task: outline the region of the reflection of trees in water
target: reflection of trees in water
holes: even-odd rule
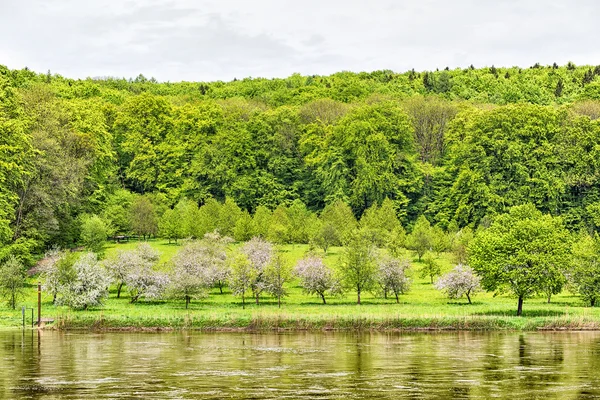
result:
[[[140,333],[86,334],[42,331],[38,341],[38,331],[10,331],[0,333],[0,398],[41,397],[45,390],[56,390],[61,394],[89,393],[92,398],[117,390],[140,392],[178,390],[191,397],[214,391],[214,398],[245,394],[259,398],[267,395],[322,394],[335,397],[353,395],[377,398],[422,398],[425,394],[441,398],[493,397],[516,398],[520,396],[560,398],[600,394],[600,333],[485,333],[481,334],[464,332],[444,334],[354,333],[280,333],[276,334],[222,333],[213,334],[191,333],[154,334]],[[14,391],[22,383],[31,387]],[[115,381],[102,381],[114,377]]]

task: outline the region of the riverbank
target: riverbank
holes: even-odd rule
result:
[[[162,331],[193,330],[215,332],[243,331],[248,332],[293,331],[426,331],[567,331],[600,330],[600,320],[587,317],[525,317],[497,316],[493,317],[475,316],[458,317],[454,316],[426,316],[418,317],[400,316],[381,318],[369,316],[332,316],[328,318],[312,317],[299,317],[284,314],[276,315],[258,315],[246,317],[225,318],[215,315],[191,315],[183,317],[159,317],[133,320],[113,315],[103,315],[98,318],[81,315],[70,315],[58,316],[54,324],[48,326],[44,329],[107,331]]]

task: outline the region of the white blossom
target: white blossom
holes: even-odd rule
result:
[[[169,276],[165,273],[154,271],[151,266],[142,264],[135,267],[128,273],[125,279],[125,283],[130,294],[132,303],[136,302],[142,297],[149,300],[158,299],[162,297],[170,282]]]
[[[295,274],[301,279],[301,285],[306,293],[311,294],[315,294],[321,297],[323,304],[326,304],[325,294],[337,294],[341,292],[341,286],[338,280],[335,278],[332,270],[324,264],[322,258],[317,256],[309,256],[309,257],[299,260],[295,268]]]
[[[264,272],[266,267],[272,260],[274,253],[273,244],[258,237],[255,237],[244,244],[240,252],[245,255],[249,262],[251,267],[254,271],[254,280],[251,285],[251,288],[257,304],[258,304],[260,295],[263,291],[268,289],[268,283],[264,278]]]
[[[61,287],[57,300],[57,304],[62,305],[66,305],[75,309],[86,309],[91,306],[97,306],[102,304],[102,301],[108,297],[108,288],[110,284],[110,277],[100,263],[98,262],[96,254],[90,252],[82,254],[77,261],[73,264],[74,278]]]
[[[406,272],[410,266],[409,262],[406,260],[401,260],[388,256],[382,256],[378,262],[378,272],[377,279],[379,284],[387,295],[388,292],[393,293],[396,299],[396,302],[399,302],[399,295],[407,292],[410,287],[410,279],[406,276]]]
[[[460,298],[464,295],[467,297],[469,303],[471,303],[471,295],[481,290],[480,284],[481,278],[475,274],[473,269],[470,267],[459,263],[453,270],[436,281],[436,288],[446,293],[449,298],[455,299]]]

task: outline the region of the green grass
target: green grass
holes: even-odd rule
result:
[[[600,329],[600,308],[585,307],[579,297],[566,292],[553,297],[549,305],[544,298],[526,299],[524,307],[524,317],[515,317],[517,301],[512,297],[481,293],[474,297],[474,304],[468,305],[465,299],[450,300],[433,288],[428,279],[421,279],[418,272],[421,266],[415,258],[411,267],[412,288],[408,294],[401,296],[399,305],[392,299],[379,298],[370,293],[363,293],[361,306],[356,305],[356,294],[349,292],[342,296],[329,298],[327,305],[322,305],[318,297],[305,295],[295,281],[289,285],[289,297],[284,299],[281,309],[277,307],[276,299],[264,296],[259,306],[249,303],[242,309],[241,299],[231,295],[227,290],[221,295],[217,289],[212,290],[208,298],[192,302],[189,309],[185,309],[184,302],[171,300],[130,304],[126,291],[117,300],[115,288],[111,288],[111,294],[104,307],[83,311],[73,311],[66,308],[53,306],[49,296],[43,295],[43,316],[55,319],[54,327],[66,329],[153,329],[253,329],[257,330],[284,329],[337,329],[341,330],[372,329],[380,330],[389,329],[415,330],[420,329],[455,329],[478,330],[506,329],[523,330],[546,329]],[[21,323],[21,312],[0,307],[0,327],[18,327]],[[166,263],[180,247],[158,240],[149,242],[162,253],[161,263]],[[303,256],[309,248],[305,245],[287,245],[280,249],[290,261],[294,262]],[[36,277],[29,280],[28,295],[23,304],[36,307]],[[105,253],[108,257],[119,249],[130,249],[136,247],[136,242],[108,245]],[[326,263],[333,266],[337,264],[341,253],[341,248],[333,248],[327,254]],[[448,254],[442,254],[439,259],[445,272],[453,267]]]

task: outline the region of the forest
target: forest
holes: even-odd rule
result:
[[[53,294],[52,304],[81,309],[100,304],[115,284],[118,298],[124,285],[133,303],[140,298],[184,298],[186,309],[192,299],[205,296],[207,288],[226,288],[243,299],[250,293],[258,304],[262,292],[281,298],[287,296],[287,284],[293,276],[304,289],[326,302],[325,294],[356,292],[358,304],[366,291],[399,298],[409,287],[410,250],[420,268],[422,285],[433,284],[451,298],[468,297],[482,289],[518,298],[518,315],[522,314],[523,300],[534,296],[552,297],[567,288],[593,307],[600,298],[600,241],[596,233],[600,226],[600,67],[568,65],[534,66],[525,69],[491,67],[419,72],[340,73],[329,76],[294,76],[284,79],[245,79],[228,82],[161,82],[141,76],[130,80],[107,77],[79,80],[0,67],[0,257],[4,295],[14,309],[26,270],[43,258],[44,287]],[[105,243],[156,238],[183,245],[165,267],[154,268],[160,258],[152,246],[105,256]],[[280,251],[293,251],[298,243],[310,253],[296,255],[294,274]],[[323,260],[332,248],[343,249],[333,270]],[[448,274],[442,276],[441,259],[457,266]],[[233,240],[237,244],[233,255],[226,249]],[[87,298],[80,290],[98,287]]]
[[[50,73],[0,68],[0,259],[16,254],[28,266],[51,247],[71,248],[82,244],[82,227],[92,219],[101,220],[109,236],[122,235],[199,237],[217,227],[225,234],[245,240],[252,236],[249,220],[253,215],[278,243],[308,243],[317,233],[289,226],[294,220],[318,226],[318,220],[338,203],[347,204],[356,220],[386,199],[405,230],[410,231],[420,215],[446,232],[490,224],[494,217],[514,206],[531,203],[542,212],[561,217],[569,230],[594,232],[600,225],[600,66],[536,65],[529,68],[473,68],[419,72],[338,73],[330,76],[291,76],[285,79],[248,78],[229,82],[159,82],[141,76],[130,80],[107,77],[76,80]],[[197,219],[202,226],[168,229],[176,211],[186,213],[195,207],[213,216]],[[217,217],[219,207],[229,209]]]

